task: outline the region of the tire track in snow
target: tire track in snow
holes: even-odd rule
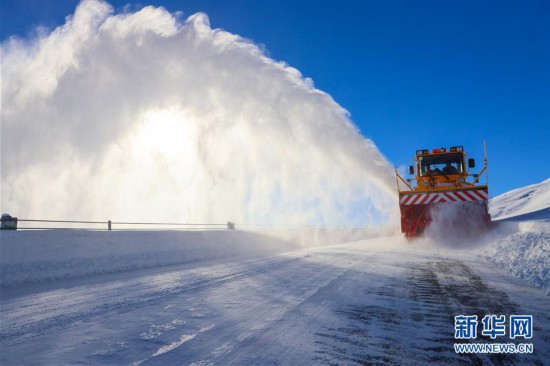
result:
[[[410,262],[403,269],[399,263],[395,263],[394,273],[376,286],[364,289],[348,306],[333,310],[342,320],[339,326],[327,328],[317,334],[320,349],[316,351],[315,361],[325,364],[398,365],[437,363],[453,365],[466,364],[480,365],[484,364],[497,365],[512,364],[541,365],[545,362],[536,355],[494,354],[455,354],[453,344],[458,342],[454,337],[454,315],[478,315],[478,320],[489,314],[522,314],[522,308],[504,292],[491,287],[467,265],[458,260],[432,258],[428,260]],[[370,283],[364,273],[356,272],[354,282]],[[391,263],[391,258],[379,258],[387,263]],[[478,327],[478,340],[483,338]],[[545,335],[538,333],[543,340]],[[406,284],[401,280],[406,277]]]
[[[191,293],[222,285],[228,282],[235,281],[246,276],[250,276],[260,273],[268,268],[275,269],[281,266],[288,265],[289,258],[281,257],[276,257],[266,260],[260,260],[231,265],[220,265],[200,271],[190,270],[173,271],[167,274],[149,276],[131,281],[116,282],[91,286],[77,287],[64,290],[56,290],[50,293],[33,295],[2,301],[2,325],[0,333],[0,343],[13,341],[20,336],[24,336],[27,341],[35,334],[39,335],[45,332],[50,328],[61,328],[76,321],[85,321],[108,313],[130,311],[158,302],[161,298],[186,293]]]
[[[210,331],[200,334],[186,344],[186,350],[173,350],[181,354],[168,354],[143,361],[141,365],[158,364],[170,364],[181,358],[187,363],[194,365],[225,364],[271,364],[265,357],[275,348],[278,355],[285,350],[277,348],[264,338],[265,333],[285,326],[285,317],[339,280],[348,271],[348,267],[364,261],[364,258],[351,260],[348,256],[337,253],[330,253],[335,266],[326,266],[309,259],[310,255],[280,271],[271,271],[265,276],[266,286],[257,289],[262,300],[242,298],[250,295],[242,291],[242,283],[230,292],[226,286],[221,294],[213,294],[214,297],[222,296],[237,302],[240,306],[225,313]],[[296,272],[299,267],[302,275],[298,277],[288,275]],[[209,301],[220,304],[219,299],[210,297]],[[322,257],[326,255],[317,253],[312,257]],[[263,297],[263,293],[272,295]]]

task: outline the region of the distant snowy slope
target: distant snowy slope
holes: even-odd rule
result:
[[[550,179],[547,179],[540,183],[531,185],[513,190],[498,196],[490,200],[489,207],[490,213],[493,220],[500,220],[512,217],[521,216],[525,215],[524,219],[550,219]]]

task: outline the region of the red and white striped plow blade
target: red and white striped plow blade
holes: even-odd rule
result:
[[[444,192],[426,193],[414,193],[401,195],[400,200],[400,205],[404,206],[415,205],[422,205],[445,202],[486,202],[488,199],[488,193],[487,189],[478,189],[474,190],[465,190]]]

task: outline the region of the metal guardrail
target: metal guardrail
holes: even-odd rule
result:
[[[188,231],[207,230],[234,230],[236,229],[248,231],[270,231],[293,230],[319,230],[328,229],[332,230],[341,228],[352,229],[363,229],[366,227],[337,227],[306,225],[286,225],[282,226],[276,225],[249,224],[241,223],[237,224],[229,221],[225,223],[188,223],[166,222],[134,222],[114,221],[110,220],[104,221],[80,220],[61,220],[39,219],[20,219],[4,214],[1,220],[1,230],[83,230],[106,231],[141,231],[178,230]],[[26,226],[26,223],[38,223],[43,224],[38,226]]]
[[[215,224],[205,223],[190,223],[158,222],[134,222],[114,221],[110,220],[104,221],[76,220],[60,220],[38,219],[19,219],[10,216],[2,219],[2,230],[94,230],[103,231],[126,230],[221,230],[231,230],[235,229],[235,224],[231,222]],[[44,224],[39,226],[27,226],[20,223],[39,223]],[[61,225],[50,225],[52,224],[63,224]]]

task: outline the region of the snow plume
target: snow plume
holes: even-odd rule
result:
[[[426,237],[438,245],[449,246],[453,248],[460,248],[475,247],[483,245],[482,239],[487,230],[485,219],[485,208],[480,205],[475,205],[471,203],[440,203],[430,208],[430,214],[432,221],[426,230]]]
[[[116,14],[110,5],[100,1],[88,0],[82,2],[64,25],[50,32],[43,31],[33,40],[10,39],[2,44],[2,111],[2,185],[1,189],[2,211],[24,218],[141,220],[213,223],[230,221],[269,224],[359,225],[394,220],[397,206],[391,168],[372,141],[363,137],[350,121],[348,113],[327,94],[314,88],[311,80],[303,77],[296,69],[267,57],[260,47],[248,40],[220,29],[212,29],[205,14],[194,14],[184,21],[162,8],[146,7],[137,12]]]

